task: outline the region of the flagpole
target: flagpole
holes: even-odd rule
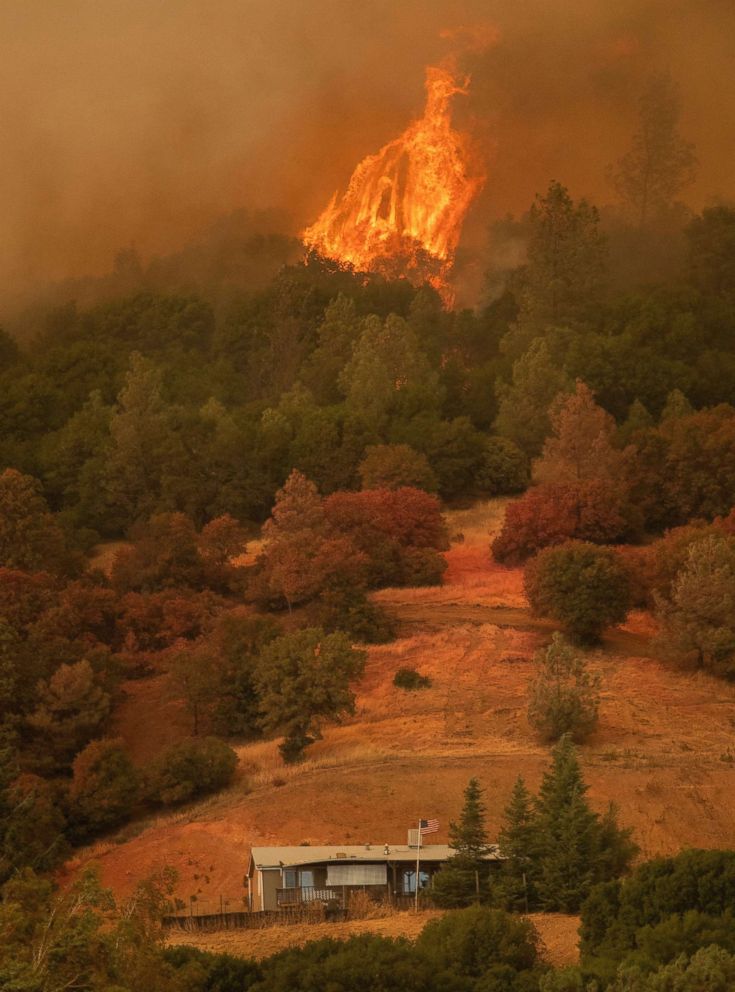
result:
[[[415,894],[415,911],[418,912],[418,898],[419,890],[420,868],[420,860],[422,841],[421,822],[422,824],[421,818],[418,822],[417,862],[416,867]]]

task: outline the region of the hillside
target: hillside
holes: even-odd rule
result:
[[[524,715],[533,654],[551,629],[531,616],[524,603],[521,571],[499,567],[488,559],[488,531],[497,526],[503,504],[493,502],[474,509],[449,513],[451,533],[465,535],[447,554],[449,565],[446,585],[435,589],[382,591],[377,597],[402,619],[402,633],[393,644],[371,648],[365,675],[357,689],[357,714],[342,725],[329,727],[301,766],[283,767],[273,741],[239,746],[240,772],[235,784],[225,793],[171,815],[129,825],[113,838],[81,851],[68,866],[69,873],[92,860],[100,865],[104,883],[125,892],[147,871],[167,863],[179,870],[179,897],[218,904],[220,896],[237,905],[244,895],[242,881],[250,844],[398,842],[419,816],[437,816],[442,824],[437,840],[445,841],[448,821],[457,815],[467,778],[476,774],[486,789],[490,834],[496,833],[513,781],[519,773],[535,788],[549,755],[533,736]],[[691,847],[735,847],[735,801],[732,788],[735,774],[735,689],[702,673],[681,673],[656,657],[649,640],[654,627],[649,615],[638,613],[622,629],[614,631],[589,658],[604,680],[600,727],[581,755],[593,805],[601,809],[610,799],[619,805],[622,823],[632,826],[643,858]],[[141,763],[188,729],[184,715],[161,677],[128,683],[128,699],[117,714],[117,728]],[[393,674],[402,665],[413,665],[433,679],[431,689],[408,693],[392,686]]]

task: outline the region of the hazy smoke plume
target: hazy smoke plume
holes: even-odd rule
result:
[[[489,161],[487,185],[469,226],[469,240],[493,218],[522,211],[552,177],[601,203],[612,199],[604,167],[624,151],[635,125],[636,102],[647,73],[666,69],[680,85],[684,108],[681,132],[698,147],[699,179],[686,198],[697,207],[711,197],[735,195],[735,59],[735,4],[728,0],[476,0],[159,0],[4,0],[0,8],[1,61],[0,297],[16,294],[37,281],[108,269],[117,250],[134,243],[144,256],[175,249],[218,216],[239,207],[283,207],[292,215],[294,232],[314,219],[336,188],[344,185],[357,161],[402,131],[423,105],[424,68],[460,46],[473,77],[470,96],[458,99],[459,120],[473,131]],[[471,38],[498,31],[498,43],[484,49]]]

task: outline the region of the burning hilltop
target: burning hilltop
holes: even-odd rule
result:
[[[429,67],[426,76],[426,106],[422,117],[411,124],[402,135],[359,162],[342,197],[335,193],[322,215],[301,235],[307,246],[323,255],[360,270],[431,281],[448,300],[451,296],[447,281],[466,212],[486,179],[477,165],[468,137],[453,128],[451,118],[452,97],[468,92],[469,78],[461,78],[447,67]]]

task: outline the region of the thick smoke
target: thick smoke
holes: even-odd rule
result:
[[[296,231],[315,218],[333,191],[347,180],[357,160],[401,132],[422,107],[424,65],[441,60],[459,43],[473,75],[472,91],[458,110],[464,125],[472,128],[489,162],[487,186],[468,232],[510,212],[518,214],[553,177],[601,204],[613,197],[604,177],[606,164],[624,152],[635,124],[636,101],[648,72],[666,69],[680,85],[683,102],[682,132],[698,146],[699,178],[686,197],[695,208],[713,197],[735,195],[735,64],[730,47],[735,33],[735,6],[731,0],[543,0],[308,0],[103,0],[5,0],[0,7],[0,32],[4,41],[1,68],[0,298],[9,298],[39,281],[108,270],[118,249],[134,243],[144,256],[175,250],[220,215],[237,208],[285,207]],[[497,29],[500,41],[483,51],[468,42],[475,27]]]

